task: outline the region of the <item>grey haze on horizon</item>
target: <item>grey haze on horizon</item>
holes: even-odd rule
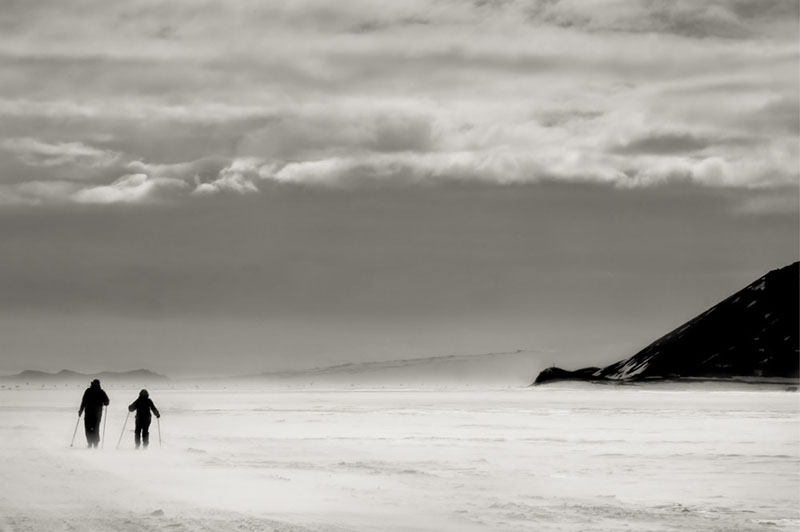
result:
[[[799,259],[798,144],[800,137],[798,4],[793,1],[497,1],[465,2],[409,0],[396,5],[360,0],[332,4],[318,0],[251,2],[137,0],[120,5],[91,0],[3,3],[0,38],[0,373],[68,368],[86,372],[147,368],[170,376],[255,373],[356,362],[532,349],[542,351],[540,364],[601,365],[619,360],[763,274]]]

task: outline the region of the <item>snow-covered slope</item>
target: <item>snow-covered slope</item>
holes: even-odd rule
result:
[[[266,373],[241,378],[247,380],[264,380],[302,383],[363,384],[401,384],[408,385],[447,384],[527,384],[530,374],[541,367],[539,352],[530,350],[515,350],[517,351],[458,355],[449,355],[393,360],[350,363],[301,370]]]
[[[595,371],[559,372],[552,368],[541,373],[537,378],[537,383],[555,380],[596,380],[633,381],[672,378],[778,377],[797,378],[800,373],[800,350],[798,346],[798,332],[800,300],[798,294],[800,289],[798,263],[770,272],[728,298],[650,344],[632,357]]]

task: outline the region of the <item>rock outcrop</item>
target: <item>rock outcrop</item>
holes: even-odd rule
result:
[[[604,368],[586,368],[572,372],[556,368],[548,368],[540,373],[534,384],[563,380],[606,381],[624,382],[690,378],[720,379],[741,377],[800,378],[800,350],[798,338],[800,323],[800,278],[799,263],[795,263],[770,272],[728,298],[655,341],[631,357]]]

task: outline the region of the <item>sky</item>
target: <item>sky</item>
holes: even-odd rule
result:
[[[603,365],[631,355],[651,341],[762,275],[799,257],[800,14],[796,0],[627,1],[513,0],[376,2],[363,0],[224,1],[220,0],[46,1],[2,0],[0,43],[0,374],[26,369],[99,371],[147,368],[173,375],[240,374],[351,362],[528,349],[546,365]]]

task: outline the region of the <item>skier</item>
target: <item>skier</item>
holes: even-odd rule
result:
[[[99,429],[103,411],[103,406],[109,406],[109,399],[106,393],[100,386],[100,380],[94,379],[84,393],[78,414],[79,417],[85,411],[84,421],[87,444],[89,448],[93,447],[97,448],[100,441]]]
[[[142,443],[145,449],[149,446],[149,427],[151,423],[151,409],[157,418],[160,418],[160,413],[149,397],[149,393],[146,389],[142,389],[139,394],[139,397],[132,403],[128,407],[129,412],[136,411],[135,424],[135,446],[138,449]]]

